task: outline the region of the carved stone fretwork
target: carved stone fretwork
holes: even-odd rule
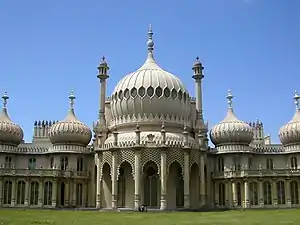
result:
[[[109,151],[103,151],[102,154],[101,159],[99,163],[100,169],[101,167],[100,172],[100,180],[102,180],[103,174],[103,167],[105,163],[109,163],[108,164],[110,168],[110,174],[111,176],[112,168],[111,170],[112,164],[112,153]],[[100,152],[99,154],[101,154]]]
[[[157,165],[158,171],[158,175],[160,175],[160,171],[161,159],[160,150],[158,149],[143,149],[141,153],[141,173],[143,173],[143,171],[145,164],[151,161],[152,161]]]
[[[117,177],[118,180],[119,176],[119,172],[122,163],[127,162],[131,165],[131,170],[133,178],[135,173],[134,168],[135,168],[134,161],[135,157],[134,152],[133,150],[119,150],[117,153],[117,170],[118,172]]]
[[[191,150],[190,153],[190,168],[189,166],[190,170],[192,166],[195,162],[199,167],[199,160],[200,154],[198,150]]]
[[[167,150],[167,173],[169,173],[169,171],[170,167],[173,162],[178,162],[180,165],[182,169],[182,176],[184,173],[184,164],[183,151],[181,151],[177,149],[171,149]]]

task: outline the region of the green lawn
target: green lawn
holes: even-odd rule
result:
[[[196,224],[225,225],[229,224],[240,225],[258,225],[260,224],[267,225],[286,224],[284,225],[300,224],[300,210],[296,209],[288,210],[259,210],[237,211],[215,212],[195,212],[151,213],[150,212],[144,213],[133,212],[131,213],[86,211],[67,211],[45,210],[24,210],[2,209],[0,212],[0,225],[36,225],[40,224],[59,225],[127,225],[134,225],[139,224],[143,225],[148,224],[162,225],[181,224]]]

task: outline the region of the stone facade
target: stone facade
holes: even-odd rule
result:
[[[124,77],[117,85],[110,97],[106,97],[106,84],[109,68],[104,57],[99,65],[97,76],[100,82],[99,107],[98,119],[93,126],[93,140],[91,130],[76,118],[74,107],[75,93],[70,93],[70,108],[65,119],[61,121],[35,121],[34,127],[33,143],[24,143],[22,129],[9,118],[7,110],[7,93],[3,97],[3,109],[0,115],[0,207],[75,208],[85,208],[112,209],[123,208],[136,209],[142,204],[162,210],[184,209],[195,209],[204,207],[221,208],[239,208],[294,207],[299,206],[299,177],[300,123],[299,95],[295,94],[296,112],[292,120],[280,129],[280,139],[283,144],[271,144],[270,136],[265,136],[262,121],[247,123],[239,120],[234,113],[232,102],[233,96],[228,92],[228,111],[225,119],[208,131],[208,124],[203,120],[202,91],[203,67],[198,57],[192,68],[196,97],[192,98],[180,80],[174,75],[162,69],[156,62],[153,55],[154,45],[151,26],[148,33],[148,55],[144,64],[136,71]],[[208,135],[215,146],[208,146]]]

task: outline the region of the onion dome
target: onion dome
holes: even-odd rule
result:
[[[49,135],[51,143],[54,145],[66,144],[71,145],[87,146],[89,143],[91,139],[92,135],[92,133],[89,127],[77,119],[77,118],[74,111],[74,101],[76,97],[75,96],[73,91],[72,91],[69,96],[70,102],[70,108],[66,117],[64,120],[54,123],[51,127],[49,131]]]
[[[161,116],[168,116],[174,118],[177,122],[181,119],[185,118],[189,115],[190,107],[190,100],[189,93],[179,78],[161,68],[154,59],[153,51],[154,49],[153,34],[151,25],[148,32],[148,40],[147,44],[148,50],[148,57],[142,66],[136,71],[129,74],[119,81],[112,94],[111,108],[112,116],[112,120],[119,120],[122,124],[122,118],[127,118],[132,116],[141,117],[145,120],[150,116],[161,118]]]
[[[23,140],[23,131],[20,126],[11,121],[7,112],[7,102],[9,98],[6,91],[2,97],[3,101],[3,107],[1,112],[0,113],[0,143],[6,144],[7,145],[18,146]]]
[[[227,95],[228,105],[229,105],[226,117],[218,124],[213,127],[210,132],[210,136],[211,140],[215,146],[225,145],[229,144],[248,145],[250,144],[253,139],[253,131],[252,129],[247,123],[240,120],[235,116],[232,106],[232,101],[233,97],[230,90],[229,90]]]
[[[289,145],[293,145],[300,144],[300,97],[296,91],[295,92],[294,99],[296,107],[296,109],[295,113],[293,117],[287,124],[280,128],[279,135],[280,140],[283,145],[285,146]]]

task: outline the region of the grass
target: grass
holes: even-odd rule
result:
[[[128,212],[124,213],[116,212],[78,211],[40,210],[25,210],[3,209],[0,212],[0,225],[139,225],[161,225],[182,224],[221,225],[275,225],[280,224],[289,225],[300,224],[300,209],[282,210],[259,210],[237,211],[211,212],[190,212],[150,213]]]

